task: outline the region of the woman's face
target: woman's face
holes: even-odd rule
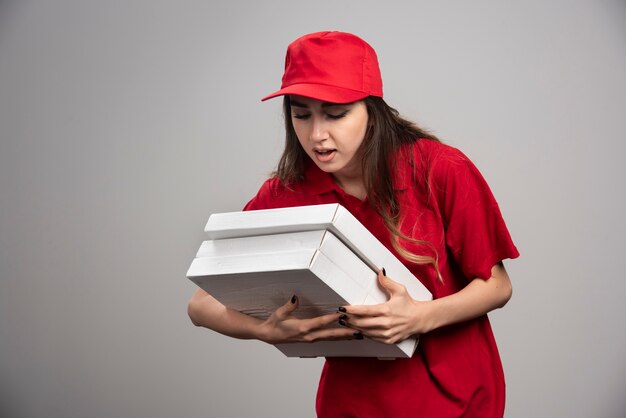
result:
[[[367,129],[368,115],[366,106],[363,100],[347,104],[335,104],[299,96],[290,96],[291,115],[292,121],[296,134],[301,145],[307,154],[321,170],[332,174],[338,180],[358,177],[362,177],[360,160],[357,156],[357,152],[364,138]]]

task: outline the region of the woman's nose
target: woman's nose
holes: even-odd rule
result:
[[[311,136],[311,140],[316,141],[322,141],[329,138],[328,132],[327,125],[323,119],[323,118],[315,116],[317,117],[312,117]]]

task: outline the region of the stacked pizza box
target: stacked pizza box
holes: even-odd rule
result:
[[[257,318],[265,319],[294,295],[298,295],[299,305],[293,316],[307,318],[335,312],[339,306],[380,304],[389,298],[377,282],[377,272],[384,266],[389,277],[405,286],[415,300],[430,300],[433,296],[411,272],[349,212],[339,204],[322,205],[212,214],[205,229],[209,239],[203,242],[187,273],[187,277],[225,305]],[[359,357],[404,358],[411,357],[417,345],[417,339],[412,338],[395,345],[383,344],[367,339],[361,340],[321,341],[310,343],[276,344],[277,348],[289,357]]]

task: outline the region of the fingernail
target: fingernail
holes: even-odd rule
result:
[[[340,312],[345,313],[347,312],[346,308],[342,307],[339,307],[338,310]]]
[[[338,319],[340,320],[338,321],[339,325],[344,326],[346,326],[346,322],[342,319]]]
[[[346,314],[342,314],[342,316],[341,314],[339,318],[340,320],[344,320],[348,319],[348,316]]]
[[[354,338],[358,340],[363,340],[364,338],[363,334],[359,331],[353,334]]]
[[[382,271],[384,276],[386,276],[386,271],[384,267],[383,266]]]
[[[295,295],[293,295],[291,299],[291,303],[294,304],[295,304],[297,300],[297,296]]]

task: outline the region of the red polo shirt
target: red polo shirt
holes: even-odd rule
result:
[[[500,358],[487,315],[473,320],[439,329],[421,336],[418,349],[412,358],[387,361],[370,358],[328,358],[323,369],[318,390],[316,406],[319,417],[500,417],[504,414],[505,384]],[[486,182],[471,161],[457,149],[431,140],[422,139],[398,152],[394,186],[402,210],[401,231],[409,236],[430,242],[436,250],[443,283],[438,280],[432,266],[403,263],[438,299],[456,292],[474,278],[489,279],[491,268],[499,261],[519,255],[511,239],[496,202]],[[266,181],[244,210],[249,210],[332,203],[339,203],[347,209],[399,258],[403,260],[392,247],[388,230],[366,199],[362,201],[344,192],[329,175],[310,162],[306,170],[304,181],[287,189],[276,177]],[[406,245],[415,254],[427,254],[433,251],[424,246]],[[415,178],[425,179],[429,187],[415,185]]]

